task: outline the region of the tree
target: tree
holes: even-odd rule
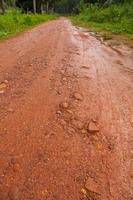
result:
[[[36,0],[33,0],[33,11],[35,15],[36,13]]]
[[[15,9],[16,7],[16,0],[12,0],[12,4]]]
[[[0,5],[3,15],[5,12],[5,4],[4,0],[0,0]]]

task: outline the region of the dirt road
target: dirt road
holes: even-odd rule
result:
[[[133,66],[132,53],[125,46],[119,50],[115,50],[100,42],[92,33],[88,32],[83,29],[72,26],[68,20],[64,19],[60,19],[39,26],[33,29],[21,34],[16,37],[0,43],[0,149],[0,200],[111,200],[133,200],[133,173],[131,163],[133,158],[132,149],[133,140],[132,136],[133,130]]]

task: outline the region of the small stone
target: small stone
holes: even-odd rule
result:
[[[17,164],[13,165],[13,171],[16,172],[20,172],[21,170],[20,164],[19,163],[15,163]]]
[[[69,165],[70,164],[68,160],[66,160],[66,165]]]
[[[0,82],[0,90],[3,89],[7,87],[6,83],[2,82],[1,84]]]
[[[90,122],[88,126],[88,129],[87,129],[89,133],[95,133],[99,132],[99,128],[97,126],[95,122],[91,121]]]
[[[62,80],[65,81],[67,80],[65,76]]]
[[[11,108],[9,108],[8,110],[9,112],[13,112],[15,111]]]
[[[65,126],[67,124],[65,120],[60,120],[60,124],[63,126]]]
[[[4,94],[4,90],[2,90],[1,89],[0,94]]]
[[[61,73],[64,74],[65,72],[65,70],[61,70]]]
[[[8,193],[8,196],[10,200],[20,200],[20,192],[17,186],[15,186],[11,188]]]
[[[7,84],[8,84],[8,80],[4,80],[4,83]]]
[[[64,102],[60,104],[60,107],[64,109],[67,109],[69,106],[68,102]]]
[[[95,182],[93,178],[89,177],[86,182],[85,184],[85,188],[90,192],[97,193],[95,194],[100,194],[99,188],[97,183],[96,180]]]
[[[13,157],[12,159],[11,157],[11,164],[13,164],[13,165],[19,162],[18,161],[19,159],[17,157]]]
[[[81,132],[82,134],[86,134],[87,131],[84,129],[82,129]]]
[[[70,114],[72,114],[74,113],[70,110],[68,110],[66,111]]]
[[[83,99],[82,95],[78,93],[75,93],[74,96],[75,99],[78,100],[82,101]]]
[[[81,189],[82,195],[83,193],[86,197],[87,194],[87,191],[83,188]]]
[[[58,114],[59,114],[59,115],[63,113],[59,110],[55,113]]]

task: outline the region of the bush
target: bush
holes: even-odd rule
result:
[[[54,15],[42,14],[35,14],[37,15],[31,14],[23,14],[20,10],[10,9],[5,14],[5,15],[0,14],[0,38],[3,37],[5,37],[9,35],[23,30],[28,27],[50,20],[54,19],[57,17]]]
[[[96,5],[88,5],[82,9],[81,13],[77,16],[74,19],[75,22],[81,23],[85,23],[89,25],[91,25],[98,28],[108,30],[113,32],[114,33],[121,33],[130,34],[131,38],[133,35],[133,4],[126,3],[124,4],[112,5],[108,7],[100,7]]]

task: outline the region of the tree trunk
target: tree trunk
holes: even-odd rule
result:
[[[49,11],[49,2],[47,1],[46,10],[47,14]]]
[[[0,5],[3,15],[5,12],[5,5],[4,0],[0,0]]]
[[[16,7],[16,0],[12,0],[12,4],[15,9]]]
[[[36,0],[33,0],[33,11],[35,15],[36,13]]]

